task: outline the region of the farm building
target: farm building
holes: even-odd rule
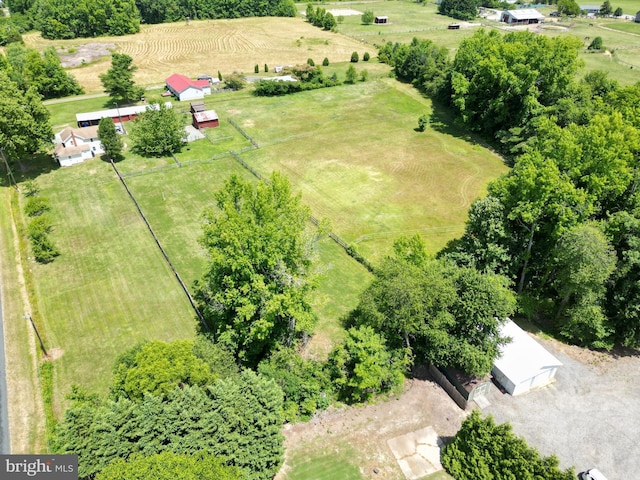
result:
[[[388,22],[388,16],[376,16],[374,20],[374,23],[377,24],[387,24]]]
[[[540,12],[534,9],[519,9],[515,10],[503,11],[499,21],[512,25],[524,25],[542,23],[546,17],[540,13]]]
[[[219,126],[219,118],[217,114],[214,110],[205,110],[207,111],[192,112],[192,122],[194,127],[198,129],[209,128],[214,128]]]
[[[56,159],[61,166],[70,166],[79,163],[98,154],[105,152],[99,139],[96,126],[90,126],[81,128],[66,128],[54,136],[56,145],[54,155]]]
[[[200,101],[196,102],[191,102],[190,105],[190,111],[193,115],[193,113],[202,112],[206,110],[206,106],[205,106],[204,102]]]
[[[599,15],[600,13],[601,6],[599,5],[579,5],[580,11],[587,15]]]
[[[558,367],[563,364],[511,320],[507,320],[500,328],[500,335],[511,338],[511,342],[500,347],[500,356],[495,362],[492,371],[493,376],[505,389],[509,393],[514,396],[525,393],[532,389],[544,386],[553,381]]]
[[[196,80],[192,80],[186,76],[175,73],[165,80],[167,89],[181,101],[203,98],[206,95],[211,95],[211,85],[208,79]]]
[[[635,20],[633,20],[637,23],[640,23],[640,11],[638,11],[635,16]]]
[[[150,109],[159,110],[159,104],[151,104],[149,105],[144,105],[128,107],[121,107],[112,109],[76,114],[76,118],[78,127],[86,127],[99,124],[99,121],[103,118],[111,118],[114,122],[118,130],[122,130],[122,123],[133,120],[139,115]],[[172,106],[171,102],[165,102],[165,108],[171,108]]]

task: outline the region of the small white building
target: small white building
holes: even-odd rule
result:
[[[563,364],[509,318],[500,328],[501,336],[508,337],[513,340],[500,348],[500,356],[495,362],[492,372],[493,376],[505,389],[509,393],[514,396],[528,392],[532,389],[541,387],[553,382],[558,368]]]
[[[207,79],[193,80],[183,75],[175,73],[165,80],[167,89],[181,101],[205,98],[203,97],[211,94],[211,82]]]
[[[54,151],[54,155],[56,159],[61,166],[69,166],[80,163],[96,155],[104,153],[103,147],[98,137],[98,126],[90,126],[79,128],[66,128],[54,136],[56,145]]]
[[[587,15],[593,16],[601,14],[600,13],[601,5],[579,5],[580,11],[583,12]]]
[[[524,25],[542,23],[546,17],[535,9],[517,9],[513,10],[504,11],[500,17],[500,21],[512,25]]]

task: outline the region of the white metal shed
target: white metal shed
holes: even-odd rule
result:
[[[512,338],[510,343],[501,347],[501,356],[495,361],[492,373],[494,377],[510,394],[515,396],[546,385],[553,381],[558,367],[563,364],[509,318],[500,328],[500,335]]]

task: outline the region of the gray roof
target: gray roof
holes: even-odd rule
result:
[[[516,10],[509,10],[505,13],[507,13],[517,20],[538,19],[544,19],[545,16],[535,9],[518,9]]]

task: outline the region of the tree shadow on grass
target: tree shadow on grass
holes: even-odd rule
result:
[[[21,183],[28,180],[34,180],[41,175],[46,174],[52,171],[60,168],[60,166],[51,154],[46,154],[42,153],[34,155],[15,161],[9,161],[9,166],[16,182]],[[3,161],[0,161],[0,171],[2,178],[2,185],[9,185],[11,182],[9,178],[8,173]]]

